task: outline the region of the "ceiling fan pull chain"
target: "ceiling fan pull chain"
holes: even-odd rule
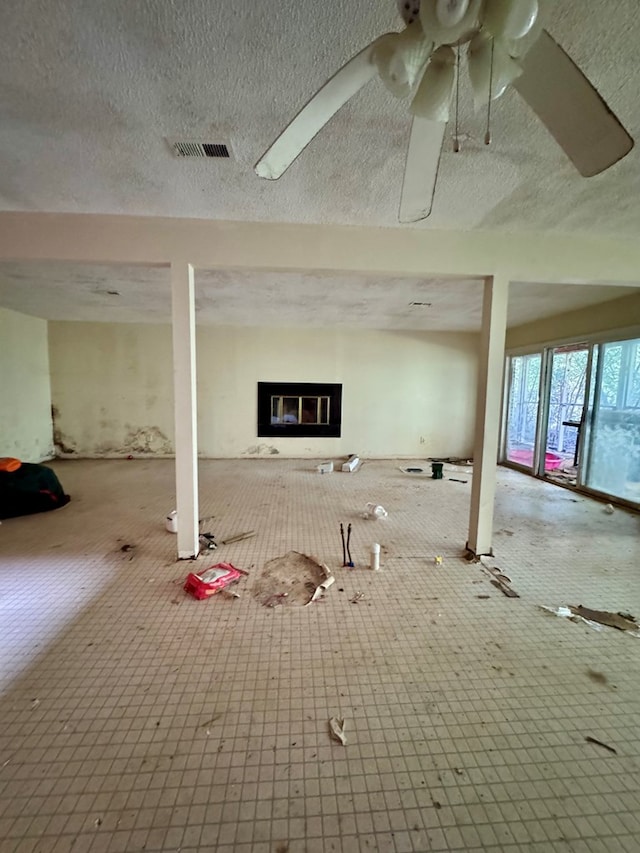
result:
[[[460,151],[459,132],[459,95],[460,63],[460,47],[459,44],[456,48],[456,81],[455,104],[455,124],[453,149],[456,154]]]
[[[495,43],[495,39],[491,38],[491,57],[490,64],[489,87],[487,111],[487,122],[484,142],[487,146],[491,144],[491,129],[490,125],[491,121],[491,109],[493,90],[494,53]]]

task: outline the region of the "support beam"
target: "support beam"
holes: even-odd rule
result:
[[[166,265],[178,258],[187,258],[196,268],[256,270],[376,275],[386,277],[471,277],[479,279],[501,270],[512,282],[616,285],[639,286],[640,242],[634,238],[623,240],[591,234],[571,235],[552,232],[444,231],[428,228],[388,228],[225,221],[113,215],[29,213],[0,211],[0,261],[70,261],[94,264],[121,264]]]
[[[497,462],[501,420],[501,411],[509,279],[505,276],[496,276],[485,281],[483,303],[482,326],[480,345],[480,365],[476,416],[473,477],[472,484],[468,547],[476,556],[492,554],[493,521]]]
[[[176,483],[176,493],[178,521],[177,546],[179,559],[195,558],[199,551],[199,532],[197,427],[196,363],[194,268],[185,261],[171,264],[174,399]]]

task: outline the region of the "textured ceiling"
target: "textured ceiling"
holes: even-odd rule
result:
[[[310,274],[196,271],[197,320],[199,324],[285,327],[293,325],[403,330],[476,331],[480,328],[483,286],[480,280],[438,280]],[[0,306],[51,320],[71,320],[113,322],[170,322],[171,308],[169,272],[167,268],[33,263],[0,263]],[[630,288],[607,286],[513,284],[510,292],[509,325],[513,326],[583,306],[610,300],[631,292]],[[410,301],[429,302],[431,307],[410,307]]]
[[[408,132],[407,104],[393,100],[376,80],[345,107],[279,182],[260,181],[251,166],[297,110],[346,59],[380,33],[401,27],[394,0],[225,0],[25,0],[0,4],[0,100],[3,106],[0,133],[0,210],[141,214],[219,219],[395,226]],[[483,117],[472,115],[468,90],[463,86],[461,112],[463,151],[455,155],[448,145],[443,156],[433,215],[422,227],[547,230],[636,236],[640,229],[640,146],[603,176],[582,179],[516,93],[510,90],[494,107],[493,146],[483,146]],[[584,69],[634,137],[640,139],[640,64],[637,60],[640,27],[637,0],[566,0],[545,4],[547,27]],[[235,157],[229,161],[180,160],[171,156],[167,136],[230,142]]]

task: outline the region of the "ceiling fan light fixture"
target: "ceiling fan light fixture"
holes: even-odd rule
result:
[[[374,50],[373,59],[381,79],[388,90],[395,96],[401,98],[407,97],[411,92],[424,69],[433,51],[433,44],[425,39],[419,22],[415,22],[399,33],[391,33],[380,39]]]
[[[436,0],[435,11],[437,20],[442,27],[451,27],[457,25],[461,21],[468,9],[469,4],[469,0]]]
[[[419,85],[410,107],[411,113],[415,116],[437,122],[447,122],[449,118],[450,108],[456,76],[456,57],[452,48],[444,46],[438,49],[433,55]]]
[[[503,39],[518,40],[528,34],[537,20],[539,11],[538,0],[486,0],[486,5],[483,17],[483,25],[494,38]]]
[[[486,33],[481,32],[474,37],[469,46],[468,55],[468,70],[474,97],[475,108],[478,109],[487,104],[489,97],[489,90],[491,87],[491,101],[499,98],[510,84],[522,73],[522,69],[516,60],[511,57],[505,47],[499,40],[490,38]]]
[[[440,0],[422,0],[420,7],[420,21],[426,38],[432,41],[437,45],[453,45],[467,38],[478,28],[482,6],[482,0],[470,0],[463,4],[454,0],[447,2]],[[464,5],[464,11],[461,17],[456,21],[457,15],[453,12],[453,2],[459,12]],[[445,11],[445,7],[451,7],[451,12],[447,15]],[[443,23],[443,21],[451,21],[451,23]]]

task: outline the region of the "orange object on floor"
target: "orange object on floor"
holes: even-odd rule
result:
[[[11,473],[17,470],[21,467],[22,463],[19,459],[14,458],[10,457],[0,457],[0,471],[5,471]]]

